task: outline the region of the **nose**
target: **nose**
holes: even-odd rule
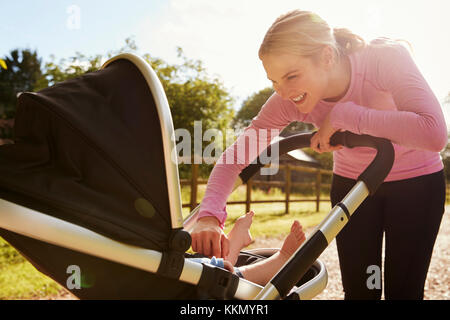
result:
[[[287,100],[291,97],[290,96],[289,90],[283,87],[277,87],[279,88],[275,88],[276,94],[277,92],[279,96],[285,100]]]
[[[278,95],[282,97],[282,99],[286,99],[285,100],[289,99],[289,90],[284,87],[275,84],[273,85],[274,89]]]

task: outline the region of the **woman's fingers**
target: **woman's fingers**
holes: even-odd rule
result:
[[[336,151],[341,149],[344,147],[341,145],[337,145],[335,146],[331,146],[330,151]]]
[[[192,241],[191,244],[192,249],[194,252],[198,252],[198,241],[197,237],[193,234],[191,236]]]
[[[211,246],[210,255],[214,256],[218,258],[222,257],[221,246],[221,240],[220,242],[221,237],[221,233],[213,233],[211,234],[210,235],[210,242]]]
[[[338,145],[334,146],[330,145],[329,141],[331,141],[329,139],[321,137],[316,134],[311,139],[311,141],[310,148],[319,153],[336,151],[342,149],[343,147],[342,145]]]
[[[311,139],[310,143],[310,147],[313,151],[318,152],[320,152],[319,147],[318,148],[319,143],[318,134],[316,133]]]
[[[222,234],[221,241],[221,249],[222,257],[225,258],[229,255],[229,241],[228,237],[224,234]]]
[[[196,252],[200,253],[206,256],[216,255],[217,257],[221,257],[221,244],[220,239],[223,232],[219,226],[219,221],[214,217],[203,217],[198,220],[191,233],[192,243],[192,249]]]
[[[202,253],[203,252],[203,248],[201,239],[197,239],[196,242],[196,246],[195,250],[194,248],[192,249],[196,252]]]
[[[229,241],[225,234],[208,231],[205,231],[192,235],[192,248],[194,252],[197,252],[209,257],[214,256],[219,257],[224,257],[229,254]]]
[[[212,256],[211,252],[213,251],[211,250],[212,244],[212,239],[209,237],[205,237],[202,243],[202,245],[203,251],[202,249],[203,254],[209,257]]]

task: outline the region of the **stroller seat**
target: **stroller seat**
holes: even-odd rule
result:
[[[191,240],[182,216],[181,196],[177,162],[170,157],[175,146],[174,131],[170,110],[163,88],[155,73],[143,59],[131,54],[122,54],[107,61],[100,70],[55,85],[35,93],[22,93],[18,98],[14,143],[0,146],[0,235],[14,247],[40,271],[59,283],[80,299],[254,299],[263,288],[217,267],[189,261],[187,252]],[[298,284],[297,298],[312,298],[326,287],[326,267],[317,260]],[[81,272],[81,286],[71,288],[68,284],[70,266],[76,266]]]

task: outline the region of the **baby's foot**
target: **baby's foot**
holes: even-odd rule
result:
[[[287,259],[296,251],[305,240],[306,238],[301,225],[299,221],[295,220],[291,227],[291,230],[289,234],[286,238],[280,250],[280,253]]]
[[[251,244],[253,240],[250,233],[250,228],[254,214],[254,212],[250,211],[237,219],[232,229],[228,235],[229,241],[230,239],[230,244],[233,243],[239,248],[239,250]]]
[[[236,263],[237,259],[242,248],[246,247],[253,242],[250,232],[250,227],[252,223],[254,212],[250,211],[237,219],[232,229],[229,233],[228,236],[230,246],[229,250],[229,254],[226,258],[233,265]]]

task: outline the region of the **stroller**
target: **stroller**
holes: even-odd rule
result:
[[[338,132],[332,138],[332,144],[341,144],[347,147],[363,146],[377,149],[376,157],[364,172],[355,186],[331,212],[264,288],[218,267],[191,261],[187,252],[192,242],[188,231],[197,217],[198,207],[183,220],[177,161],[170,156],[175,147],[174,130],[169,106],[161,84],[155,73],[143,59],[132,54],[121,54],[109,60],[97,71],[78,78],[60,83],[36,93],[22,93],[18,99],[14,144],[0,146],[0,235],[14,247],[40,271],[68,289],[74,296],[84,299],[312,299],[327,286],[326,266],[317,259],[347,222],[360,203],[380,185],[392,167],[394,152],[390,142],[383,139]],[[295,135],[276,143],[280,154],[308,146],[313,133]],[[257,249],[241,253],[237,266],[273,255],[277,249]],[[264,165],[259,158],[240,173],[239,183],[244,183]],[[69,286],[68,281],[74,266],[81,272],[81,283],[77,286]]]

